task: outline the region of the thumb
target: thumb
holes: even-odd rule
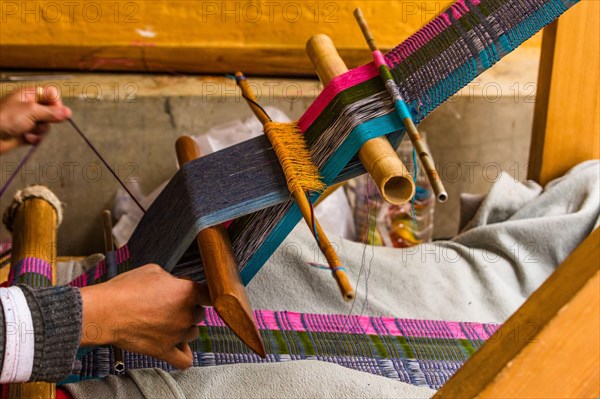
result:
[[[193,357],[191,349],[187,343],[182,343],[177,346],[172,348],[171,351],[166,354],[163,359],[164,360],[178,369],[183,370],[188,368],[192,366],[193,361]]]

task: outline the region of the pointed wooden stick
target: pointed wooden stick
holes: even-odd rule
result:
[[[197,237],[197,241],[201,255],[212,304],[219,315],[234,333],[249,347],[260,356],[266,358],[266,353],[252,310],[245,288],[239,276],[237,262],[233,253],[226,227],[219,225],[202,230]],[[200,152],[195,141],[190,136],[181,136],[176,143],[177,156],[180,166],[200,157]]]

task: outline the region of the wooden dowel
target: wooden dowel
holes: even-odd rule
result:
[[[438,202],[443,203],[447,201],[448,195],[435,166],[434,161],[411,118],[405,118],[403,122],[406,128],[406,131],[409,137],[425,171],[429,181],[436,196]]]
[[[318,238],[317,242],[329,265],[332,270],[335,279],[344,299],[349,301],[355,298],[355,292],[343,268],[341,268],[342,264],[337,254],[317,220],[315,220],[314,224],[316,228]],[[237,72],[236,75],[238,85],[252,110],[256,116],[264,126],[271,121],[269,117],[257,103],[253,92],[244,76],[242,72]],[[312,232],[313,229],[311,207],[305,193],[300,190],[295,190],[292,194],[303,217]]]
[[[37,198],[31,198],[24,201],[16,211],[13,228],[13,235],[11,267],[15,266],[20,261],[29,257],[39,258],[52,266],[52,284],[56,284],[56,242],[57,216],[55,208],[49,203],[43,199]],[[10,384],[9,391],[9,397],[26,399],[41,398],[56,398],[56,384],[41,382],[34,383],[22,383]]]
[[[398,100],[405,108],[406,104],[400,95],[395,81],[394,81],[387,65],[378,63],[376,56],[375,61],[379,69],[380,75],[385,83],[387,89],[395,104],[409,137],[426,173],[436,197],[439,202],[445,202],[448,198],[445,188],[437,171],[432,157],[425,145],[411,117],[405,117],[402,108],[398,106]],[[378,51],[378,47],[370,30],[367,22],[360,8],[355,8],[354,15],[357,22],[372,52]],[[390,83],[397,91],[397,93],[390,88]]]
[[[342,263],[326,234],[322,229],[318,221],[315,220],[315,224],[317,232],[318,240],[317,240],[319,247],[326,258],[328,264],[332,270],[336,281],[344,299],[348,301],[355,299],[355,292],[344,270],[340,269],[342,267]],[[294,191],[293,195],[304,219],[312,230],[312,226],[310,226],[311,216],[311,212],[310,205],[304,193],[300,191]]]
[[[103,217],[105,252],[107,254],[115,250],[113,237],[112,230],[113,227],[112,222],[112,215],[110,210],[103,210]],[[125,371],[125,365],[123,359],[123,351],[120,347],[113,346],[114,362],[113,366],[115,371],[118,373],[121,373]],[[107,263],[107,279],[110,279],[116,276],[116,271],[111,271],[109,266]]]
[[[237,262],[234,255],[226,228],[221,225],[217,225],[203,230],[198,234],[197,239],[212,304],[217,312],[223,320],[242,341],[263,358],[266,357],[266,352],[252,312],[251,305],[239,275]],[[188,136],[182,136],[176,142],[176,148],[179,164],[183,165],[201,156],[199,149],[194,139]]]
[[[359,158],[363,165],[375,182],[385,201],[394,204],[401,204],[410,200],[415,192],[415,185],[412,177],[385,136],[368,140],[361,148],[359,152]],[[320,34],[312,37],[307,44],[307,52],[316,69],[321,81],[325,85],[338,76],[348,72],[346,65],[339,55],[332,41],[328,36]]]

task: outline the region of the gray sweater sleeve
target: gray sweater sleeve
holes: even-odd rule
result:
[[[55,382],[63,379],[70,374],[81,337],[82,313],[82,305],[81,296],[78,288],[67,286],[51,287],[34,289],[24,285],[18,285],[24,294],[31,312],[35,338],[33,367],[30,381],[42,381]],[[0,370],[4,357],[5,342],[4,338],[5,328],[3,312],[0,312],[0,327],[3,331],[0,335]]]

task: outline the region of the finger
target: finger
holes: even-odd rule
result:
[[[21,144],[21,141],[17,138],[12,138],[7,140],[1,139],[0,140],[0,154],[10,151],[17,147]]]
[[[207,286],[202,284],[201,284],[196,283],[195,286],[196,300],[196,304],[203,306],[212,306],[212,302],[210,297],[210,293]]]
[[[30,118],[35,122],[62,122],[71,115],[71,111],[68,107],[60,106],[46,106],[38,104],[33,104],[30,111]]]
[[[196,325],[203,321],[205,317],[205,310],[203,306],[196,306],[193,311],[193,325]]]
[[[8,97],[5,100],[6,103],[11,103],[32,102],[36,102],[37,93],[37,89],[34,87],[28,87],[17,91],[13,93]]]
[[[38,122],[35,126],[29,133],[39,136],[46,134],[50,129],[50,124],[43,122],[39,123]]]
[[[191,349],[187,343],[179,344],[178,347],[173,347],[171,351],[164,356],[162,360],[166,361],[178,369],[182,370],[190,367],[193,361],[193,357]]]
[[[47,105],[62,105],[61,97],[59,92],[57,88],[53,86],[47,86],[38,91],[36,98],[36,102]]]
[[[37,135],[33,133],[27,133],[22,136],[22,138],[24,143],[33,145],[37,145],[42,140],[42,136]]]
[[[50,129],[50,125],[47,123],[38,123],[30,132],[26,133],[22,136],[23,143],[35,145],[42,141],[43,137]]]
[[[198,327],[194,326],[193,326],[185,333],[184,338],[184,342],[188,342],[195,341],[199,336],[199,332]]]

